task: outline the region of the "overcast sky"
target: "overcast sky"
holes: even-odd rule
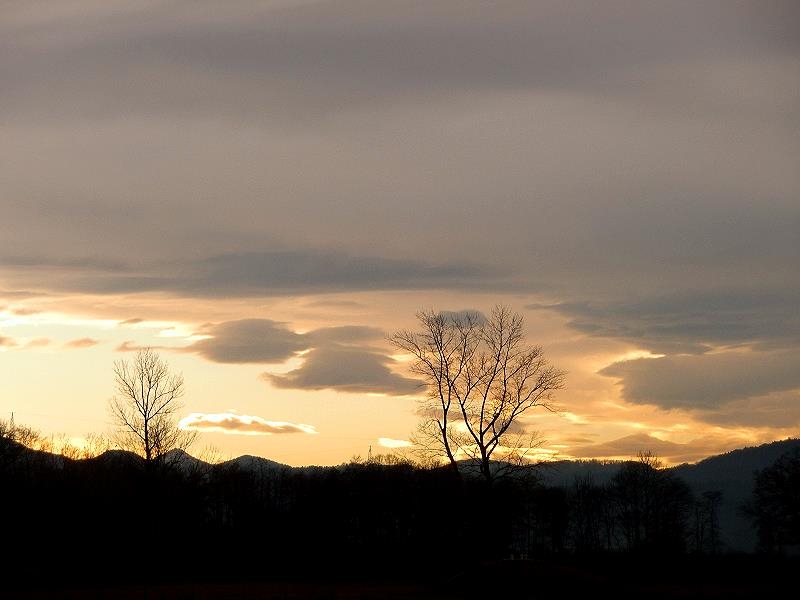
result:
[[[800,4],[792,0],[471,1],[467,0],[0,1],[0,416],[73,436],[104,429],[113,361],[144,345],[154,345],[187,379],[186,414],[210,425],[205,440],[232,454],[260,454],[292,464],[331,464],[408,438],[416,420],[414,397],[423,393],[384,340],[395,327],[413,327],[419,309],[485,310],[500,301],[525,314],[530,339],[570,375],[559,399],[566,413],[532,419],[553,452],[566,457],[634,455],[649,443],[671,461],[693,460],[719,451],[800,434]]]

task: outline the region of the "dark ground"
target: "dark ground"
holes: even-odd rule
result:
[[[616,555],[583,560],[535,561],[499,561],[474,565],[460,572],[431,574],[427,577],[369,578],[324,577],[311,581],[296,578],[280,581],[218,582],[121,585],[88,585],[60,586],[55,582],[31,582],[36,588],[0,591],[0,597],[16,600],[60,599],[69,600],[377,600],[468,600],[510,598],[517,600],[609,596],[616,600],[637,599],[716,599],[745,600],[769,598],[786,589],[795,589],[800,559],[761,556],[687,557],[677,560],[640,559]]]

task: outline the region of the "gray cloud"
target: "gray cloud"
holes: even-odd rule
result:
[[[800,389],[785,391],[779,391],[729,402],[715,409],[697,411],[698,415],[703,421],[725,427],[729,426],[772,427],[785,430],[800,427]]]
[[[237,3],[220,15],[207,4],[117,3],[115,12],[89,2],[53,13],[36,6],[5,8],[0,31],[0,62],[5,84],[0,92],[4,133],[0,162],[8,167],[0,249],[36,287],[96,291],[166,290],[187,295],[270,294],[285,291],[467,287],[556,291],[574,298],[618,288],[619,277],[630,280],[629,289],[651,288],[654,269],[662,285],[708,282],[709,271],[726,280],[760,282],[796,271],[798,210],[796,205],[797,103],[797,5],[790,2],[615,2],[608,6],[558,2],[345,2]],[[67,273],[32,272],[30,248]],[[463,258],[481,256],[479,268]],[[94,263],[99,274],[81,272]],[[89,238],[95,255],[85,256]]]
[[[373,290],[449,288],[454,289],[480,289],[508,278],[507,270],[484,267],[464,261],[438,265],[419,260],[404,260],[365,256],[350,256],[332,249],[328,252],[308,251],[273,251],[223,255],[194,261],[118,266],[114,269],[92,269],[84,263],[78,272],[65,271],[62,264],[36,260],[37,267],[50,274],[50,286],[64,291],[106,294],[162,291],[187,296],[214,297],[241,297],[289,294]],[[8,264],[29,277],[32,273],[18,264]]]
[[[372,350],[335,344],[330,344],[312,350],[306,355],[302,366],[284,375],[264,373],[263,378],[276,387],[314,390],[329,389],[354,393],[383,393],[393,395],[401,395],[417,393],[422,388],[419,381],[403,377],[392,372],[388,366],[393,362],[389,357]]]
[[[53,269],[52,268],[80,270],[113,272],[126,267],[123,261],[115,261],[94,257],[81,257],[67,258],[37,255],[24,255],[17,256],[7,255],[0,257],[0,266],[8,268],[36,269],[41,268]]]
[[[0,274],[8,298],[36,297],[53,292],[104,294],[154,292],[186,298],[249,297],[369,290],[443,290],[536,293],[559,302],[555,307],[581,333],[629,342],[656,352],[704,354],[722,347],[746,346],[759,350],[797,348],[800,244],[798,97],[800,86],[800,4],[791,0],[678,0],[660,3],[617,0],[607,3],[447,0],[300,2],[243,0],[219,10],[210,0],[182,3],[123,1],[114,3],[72,2],[56,9],[37,3],[5,3],[0,28],[1,179]],[[243,330],[227,331],[190,349],[218,361],[282,360],[313,346],[320,357],[326,344],[345,341],[343,332],[301,338],[274,325],[262,343]],[[368,347],[367,333],[350,332],[349,343]],[[368,358],[374,369],[389,364]]]
[[[243,294],[260,294],[274,290],[280,292],[353,290],[446,287],[460,287],[466,283],[476,283],[488,275],[485,269],[465,263],[438,266],[425,262],[362,256],[349,256],[336,252],[266,252],[224,255],[208,259],[197,266],[198,277],[185,283],[190,290],[199,293],[218,294],[220,290],[238,291]]]
[[[631,360],[615,363],[601,370],[600,374],[619,379],[622,386],[622,396],[627,401],[639,404],[654,404],[666,409],[675,408],[708,410],[723,407],[730,403],[778,391],[785,391],[800,388],[800,356],[795,352],[755,352],[733,351],[695,356],[687,355],[667,356],[660,358]]]
[[[226,15],[213,19],[197,15],[217,14],[213,4],[193,3],[191,12],[181,5],[153,4],[142,10],[124,2],[116,15],[91,6],[57,18],[30,18],[32,11],[10,11],[4,20],[2,48],[24,58],[11,63],[2,103],[21,110],[74,115],[100,115],[117,112],[149,115],[162,112],[237,113],[251,118],[262,116],[266,107],[291,115],[315,116],[354,105],[394,102],[412,95],[506,89],[582,87],[596,90],[640,83],[629,74],[702,56],[736,56],[794,50],[798,46],[789,23],[799,15],[790,2],[734,3],[717,1],[656,3],[618,2],[603,6],[566,4],[556,0],[532,3],[519,0],[496,2],[416,1],[369,3],[346,1],[253,6],[250,2],[226,8]],[[59,93],[45,93],[44,80]],[[137,87],[136,80],[148,81],[149,87]]]
[[[319,300],[313,300],[307,303],[308,308],[339,309],[364,309],[364,304],[352,300],[336,299],[321,299]]]
[[[552,309],[570,318],[569,326],[593,336],[613,338],[630,342],[657,353],[702,353],[714,346],[747,345],[763,347],[789,347],[800,343],[800,314],[797,309],[800,304],[800,288],[788,287],[765,289],[709,289],[697,291],[671,292],[663,295],[613,301],[561,303],[549,306],[533,305],[528,307],[535,309]]]
[[[345,326],[320,328],[300,334],[289,330],[285,324],[265,319],[247,319],[207,325],[199,333],[211,336],[195,342],[182,350],[197,353],[210,361],[228,363],[279,363],[302,354],[303,365],[285,374],[263,373],[263,379],[276,387],[308,390],[331,389],[356,393],[381,393],[400,395],[420,391],[419,382],[393,373],[389,367],[394,361],[382,351],[372,347],[370,343],[384,339],[384,333],[376,328],[364,326]]]
[[[185,350],[198,353],[208,359],[216,362],[239,363],[271,363],[282,362],[300,352],[325,345],[360,344],[385,338],[381,329],[364,326],[342,326],[321,328],[302,333],[297,333],[289,329],[286,324],[266,319],[243,319],[239,320],[207,325],[197,333],[212,336],[189,345]]]
[[[208,326],[200,332],[214,337],[195,342],[188,347],[187,351],[195,352],[212,361],[226,363],[278,363],[283,362],[298,352],[308,348],[308,343],[305,337],[288,329],[284,324],[265,319],[242,319]]]
[[[383,330],[374,327],[362,326],[338,326],[315,329],[306,334],[313,344],[322,344],[328,342],[343,344],[351,344],[357,342],[361,342],[379,340],[384,338],[385,334]]]

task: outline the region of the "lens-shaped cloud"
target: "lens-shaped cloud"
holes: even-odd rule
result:
[[[318,433],[313,425],[292,423],[281,421],[270,421],[257,416],[244,415],[236,413],[226,412],[224,413],[192,413],[179,422],[179,428],[187,430],[193,430],[203,432],[216,432],[229,434],[252,435],[293,434],[295,433],[312,434]]]
[[[303,335],[293,332],[281,323],[266,319],[243,319],[208,326],[199,333],[212,336],[198,341],[187,348],[188,351],[196,352],[210,360],[222,363],[281,363],[297,353],[308,348],[308,343]]]
[[[352,393],[374,393],[394,395],[404,395],[417,393],[422,389],[419,381],[396,374],[389,367],[393,362],[390,357],[370,349],[331,344],[313,349],[306,354],[302,366],[285,374],[263,374],[264,379],[277,388],[295,388],[311,390],[331,389]]]
[[[387,437],[379,437],[378,440],[379,445],[383,447],[392,449],[412,447],[413,443],[407,440],[403,440],[395,439]]]
[[[226,363],[279,363],[302,354],[302,366],[283,374],[263,373],[263,379],[278,388],[315,390],[330,389],[353,393],[371,393],[397,395],[411,394],[420,390],[419,382],[393,372],[391,368],[394,363],[387,350],[374,347],[372,343],[385,339],[381,329],[365,326],[343,326],[320,328],[299,334],[289,329],[286,324],[264,319],[245,319],[209,325],[199,332],[209,336],[186,347],[185,351],[198,353],[209,360]]]
[[[100,342],[95,339],[87,337],[75,339],[69,341],[65,343],[65,346],[69,348],[75,349],[91,347],[96,345]]]
[[[618,379],[622,388],[622,395],[625,400],[636,404],[652,404],[667,409],[679,408],[688,409],[718,409],[731,402],[760,396],[773,392],[800,389],[800,356],[795,352],[772,352],[730,351],[711,354],[666,356],[658,358],[647,358],[617,362],[601,370],[600,374]]]
[[[735,288],[695,290],[634,299],[625,298],[586,302],[567,302],[548,306],[531,304],[532,309],[552,309],[569,318],[570,327],[592,336],[618,339],[657,353],[704,353],[715,347],[743,345],[762,348],[787,347],[800,343],[800,314],[797,309],[800,299],[799,289],[788,281],[783,286],[766,289]]]

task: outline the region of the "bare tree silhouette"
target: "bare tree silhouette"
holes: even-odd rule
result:
[[[694,541],[695,551],[699,553],[707,552],[714,555],[719,554],[722,545],[720,537],[719,511],[723,498],[722,492],[717,490],[706,490],[695,500],[694,513]]]
[[[119,360],[114,362],[114,373],[117,394],[110,400],[109,409],[117,429],[114,437],[121,448],[139,454],[145,458],[146,463],[163,462],[170,451],[177,450],[184,451],[195,441],[197,432],[180,429],[176,415],[183,405],[180,400],[184,393],[184,381],[182,375],[171,373],[166,362],[150,347],[138,350],[132,361]],[[181,452],[172,455],[182,457]]]
[[[649,451],[643,451],[638,453],[638,459],[624,463],[612,480],[612,490],[616,507],[617,521],[622,534],[623,548],[629,551],[682,551],[687,538],[688,516],[692,501],[691,491],[687,484],[664,468],[662,461]]]
[[[421,331],[400,330],[388,337],[395,347],[412,355],[411,371],[423,377],[428,394],[421,402],[422,421],[414,440],[416,447],[424,453],[445,458],[457,473],[462,460],[475,464],[487,482],[528,464],[532,451],[539,444],[538,434],[525,432],[520,426],[520,418],[529,410],[539,406],[553,411],[552,392],[563,387],[565,372],[553,367],[544,359],[542,347],[526,343],[523,316],[497,304],[488,318],[476,312],[455,313],[424,311],[417,313]]]

